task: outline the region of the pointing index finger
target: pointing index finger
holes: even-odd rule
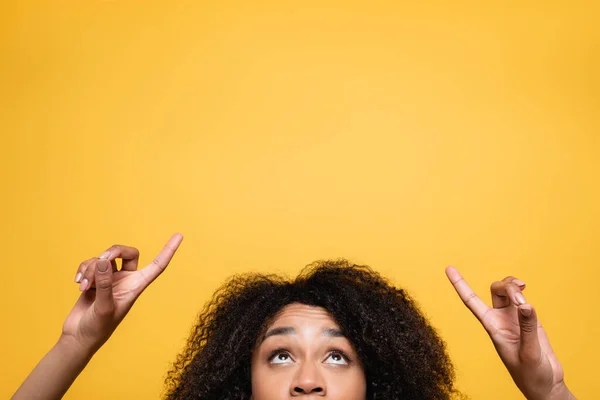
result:
[[[479,321],[483,322],[483,318],[490,308],[490,307],[483,302],[474,292],[455,267],[450,266],[446,268],[446,274],[458,294],[465,304]]]
[[[143,273],[147,282],[146,285],[150,284],[154,280],[165,270],[177,250],[183,239],[181,234],[178,233],[173,235],[161,251],[151,263],[141,270]]]

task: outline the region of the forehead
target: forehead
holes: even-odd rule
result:
[[[268,328],[275,328],[281,326],[314,327],[315,328],[340,328],[329,312],[323,308],[294,303],[286,306],[281,310],[277,314]]]

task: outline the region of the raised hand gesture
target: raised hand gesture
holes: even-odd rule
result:
[[[145,267],[138,270],[139,251],[135,248],[121,245],[114,245],[98,257],[92,258],[81,263],[78,269],[75,281],[80,284],[81,295],[64,323],[62,334],[72,338],[85,349],[95,351],[107,340],[125,316],[140,295],[166,268],[183,239],[182,235],[176,234],[171,238],[163,249],[153,261]],[[122,259],[121,270],[117,269],[116,259]]]
[[[139,251],[132,247],[116,245],[111,247],[99,257],[87,260],[79,266],[75,281],[80,284],[81,295],[64,323],[61,336],[56,344],[40,361],[14,394],[11,400],[54,400],[62,397],[96,352],[106,341],[126,315],[138,297],[167,267],[183,238],[179,233],[172,237],[164,248],[150,264],[138,271]],[[116,259],[122,259],[121,270],[117,268]]]
[[[473,291],[454,267],[448,267],[445,272],[461,299],[486,330],[492,340],[498,354],[518,387],[528,400],[576,399],[565,386],[563,369],[550,344],[546,332],[538,321],[535,309],[527,303],[522,293],[525,288],[525,283],[513,277],[508,277],[491,285],[492,307],[484,303]]]

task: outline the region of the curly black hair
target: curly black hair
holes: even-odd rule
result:
[[[395,287],[368,266],[356,265],[345,260],[318,261],[307,266],[293,281],[274,275],[249,274],[234,276],[216,291],[212,299],[201,312],[184,349],[178,356],[166,378],[166,399],[171,400],[195,399],[210,400],[246,400],[251,398],[251,355],[267,323],[286,305],[293,303],[322,307],[330,313],[355,348],[365,370],[367,385],[367,400],[408,399],[416,400],[449,399],[460,395],[454,385],[454,370],[443,342],[406,291]]]

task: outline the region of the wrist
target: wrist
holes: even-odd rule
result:
[[[86,345],[82,343],[73,336],[62,333],[54,347],[58,351],[66,357],[75,361],[86,362],[86,363],[90,360],[97,350],[94,347]]]
[[[564,382],[561,382],[560,384],[556,386],[546,398],[545,400],[576,400],[575,396],[572,394]]]

